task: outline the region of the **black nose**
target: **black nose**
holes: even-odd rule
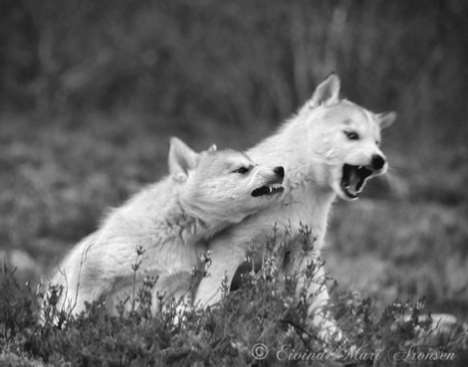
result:
[[[386,162],[385,158],[380,155],[379,155],[376,154],[372,156],[371,165],[374,170],[381,170],[384,166]]]
[[[273,172],[281,178],[284,178],[284,168],[282,166],[279,166],[275,167],[273,171],[275,171]]]

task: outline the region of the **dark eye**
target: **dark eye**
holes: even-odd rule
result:
[[[381,141],[379,140],[378,140],[375,142],[377,146],[380,146],[381,145]]]
[[[359,140],[359,138],[360,138],[358,133],[354,131],[344,131],[344,133],[349,140]]]
[[[247,167],[243,166],[241,167],[240,167],[232,171],[234,173],[245,174],[249,172],[251,168],[252,167]]]

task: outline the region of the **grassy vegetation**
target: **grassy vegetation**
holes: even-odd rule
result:
[[[467,326],[457,322],[441,335],[430,330],[431,320],[420,320],[428,311],[423,302],[394,302],[379,313],[372,299],[347,291],[333,293],[334,304],[327,311],[332,311],[347,336],[347,340],[325,342],[318,337],[317,330],[307,327],[307,310],[309,301],[302,292],[300,298],[295,295],[296,277],[282,279],[276,264],[276,251],[288,243],[272,239],[261,270],[244,274],[239,289],[229,293],[226,286],[224,300],[215,307],[204,311],[190,308],[178,312],[179,302],[171,301],[162,304],[156,314],[152,314],[151,307],[153,280],[147,280],[134,297],[119,303],[116,315],[110,315],[101,301],[88,305],[87,310],[77,317],[65,314],[56,308],[58,290],[54,287],[47,292],[35,291],[29,286],[19,286],[10,270],[4,268],[0,290],[4,296],[0,304],[0,341],[3,345],[0,360],[12,366],[61,365],[67,363],[78,366],[154,366],[285,365],[310,365],[304,355],[312,356],[321,365],[341,364],[386,366],[395,365],[422,366],[440,366],[441,359],[429,360],[422,356],[446,356],[445,364],[463,366],[468,359],[467,346]],[[306,271],[310,280],[323,263],[317,260]],[[260,343],[269,349],[265,355],[253,348]],[[306,231],[300,239],[295,235],[294,241],[311,241]],[[42,314],[39,308],[45,304]]]
[[[200,315],[188,315],[186,325],[173,324],[171,313],[149,316],[142,311],[117,317],[105,316],[95,304],[87,314],[60,327],[38,325],[37,304],[40,300],[33,285],[72,245],[95,228],[106,209],[119,204],[140,187],[165,175],[169,135],[179,135],[200,150],[215,142],[220,147],[246,148],[270,133],[311,95],[313,87],[333,69],[342,77],[344,95],[376,111],[395,109],[400,114],[396,125],[384,133],[384,149],[392,166],[387,178],[371,181],[359,202],[336,204],[330,222],[326,249],[323,255],[329,274],[337,280],[334,312],[354,343],[375,351],[416,346],[457,352],[456,365],[465,366],[467,357],[462,323],[468,321],[468,239],[467,170],[466,83],[468,7],[461,1],[275,1],[204,1],[198,4],[185,0],[99,3],[90,0],[42,2],[7,0],[0,17],[0,129],[0,257],[15,250],[30,256],[34,265],[17,269],[14,277],[1,273],[0,363],[22,366],[39,365],[41,359],[54,366],[69,360],[74,365],[170,365],[209,364],[241,365],[254,363],[248,348],[260,340],[274,350],[284,343],[300,350],[325,348],[295,326],[304,324],[301,301],[292,299],[273,279],[248,278],[244,287],[229,296],[219,308]],[[400,313],[411,313],[416,306],[418,312],[449,312],[460,320],[448,336],[425,343],[415,337],[415,320],[393,327]],[[271,365],[274,361],[271,356],[258,364]],[[424,296],[424,310],[416,303]]]

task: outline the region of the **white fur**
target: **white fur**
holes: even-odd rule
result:
[[[123,291],[131,289],[135,273],[131,265],[139,263],[137,281],[141,282],[143,275],[159,276],[152,305],[156,307],[157,290],[176,297],[188,292],[191,274],[205,248],[200,243],[228,225],[239,221],[274,202],[279,195],[252,197],[251,192],[258,187],[281,182],[273,168],[255,164],[245,154],[231,150],[217,152],[214,146],[204,153],[196,153],[178,139],[172,138],[169,157],[170,176],[142,190],[121,206],[110,213],[97,231],[82,240],[70,253],[60,265],[51,283],[64,286],[60,306],[67,311],[77,314],[84,309],[84,303],[93,301],[102,295],[121,295]],[[241,166],[250,167],[250,172],[243,174],[232,172]],[[137,247],[145,251],[137,257]]]
[[[316,249],[304,258],[300,249],[291,249],[292,263],[298,267],[284,271],[302,271],[322,247],[326,230],[327,220],[333,201],[337,195],[346,199],[339,185],[343,164],[368,165],[373,154],[383,154],[375,142],[381,139],[379,123],[383,119],[387,125],[395,115],[376,115],[349,101],[339,99],[339,79],[334,74],[318,86],[312,98],[301,109],[298,114],[285,123],[276,133],[249,150],[247,154],[261,164],[276,162],[285,167],[285,193],[279,203],[248,218],[213,238],[209,243],[212,259],[209,275],[200,282],[195,298],[195,304],[203,306],[211,305],[219,301],[221,296],[220,285],[225,276],[230,283],[236,270],[245,259],[247,250],[254,244],[258,249],[264,249],[267,237],[272,234],[272,228],[276,225],[278,236],[284,230],[298,231],[304,225],[308,226],[316,240]],[[309,311],[312,317],[314,309],[322,306],[328,299],[326,288],[317,298]],[[359,131],[362,138],[358,141],[348,141],[342,129],[351,128]],[[333,327],[334,323],[314,318],[315,325],[321,322],[320,328]],[[385,167],[374,174],[379,174],[385,171]],[[317,290],[313,288],[308,291],[312,294]],[[324,277],[323,270],[317,277]]]

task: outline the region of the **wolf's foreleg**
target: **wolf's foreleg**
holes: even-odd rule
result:
[[[205,307],[213,305],[219,302],[222,298],[222,284],[230,285],[237,269],[245,261],[246,253],[244,249],[228,243],[221,238],[213,241],[210,246],[210,255],[211,265],[208,266],[207,275],[201,279],[200,283],[195,293],[194,304],[197,307]]]
[[[326,276],[324,266],[318,258],[318,253],[312,250],[306,254],[297,248],[292,264],[286,268],[288,272],[294,271],[298,276],[298,280],[296,292],[298,296],[304,294],[309,303],[308,313],[309,326],[318,331],[318,337],[327,342],[337,342],[343,340],[343,334],[334,317],[329,310],[330,297],[326,283]]]

